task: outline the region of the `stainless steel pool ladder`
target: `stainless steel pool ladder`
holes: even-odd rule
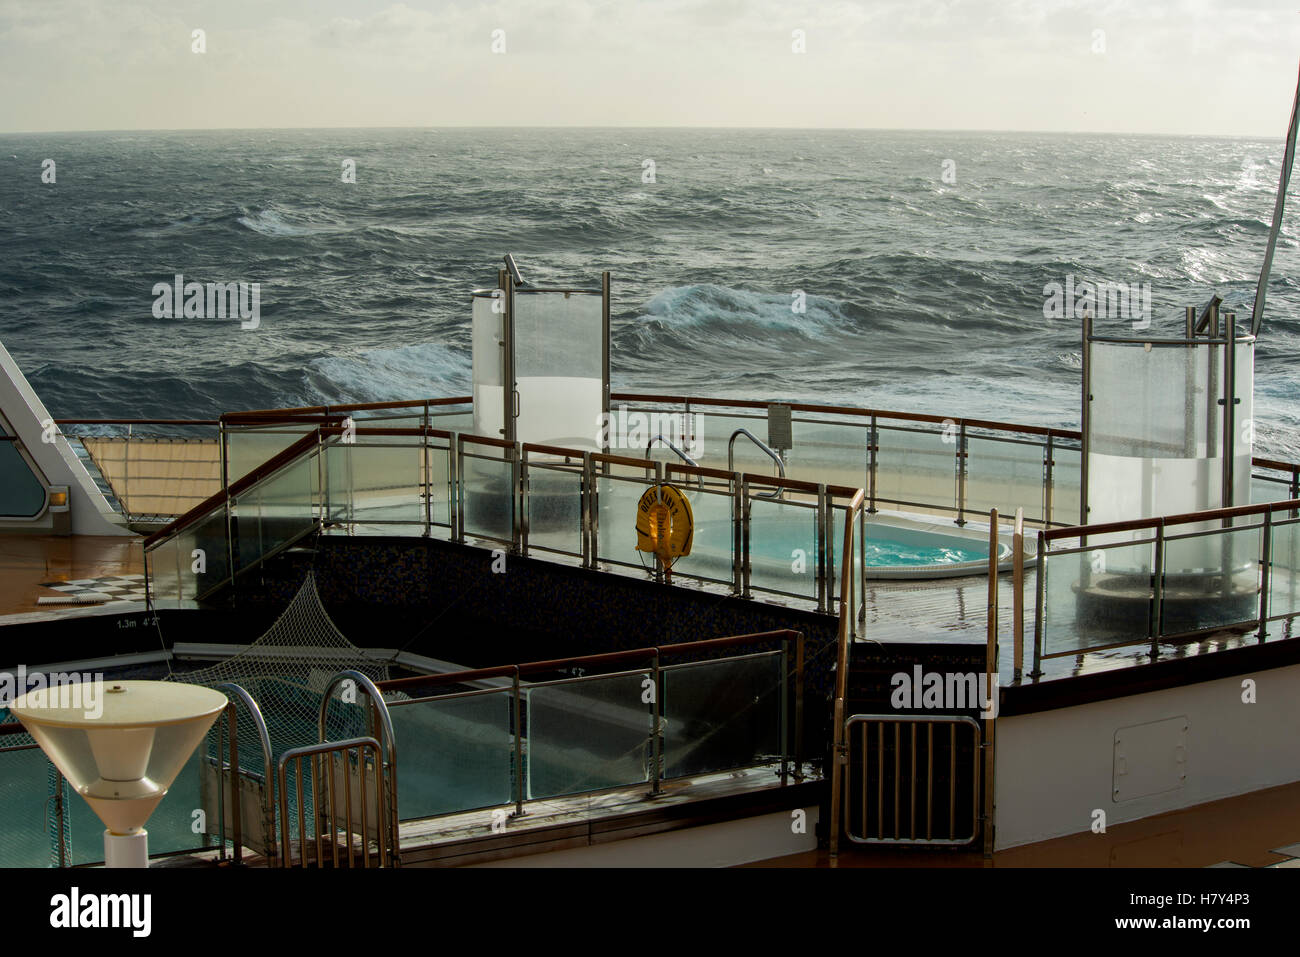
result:
[[[728,444],[728,471],[734,474],[734,447],[736,439],[743,434],[764,452],[773,459],[776,464],[780,478],[785,479],[785,466],[783,460],[777,452],[745,428],[738,428],[731,434]],[[769,492],[756,494],[755,498],[781,499],[784,491],[780,486]]]
[[[689,465],[696,468],[700,467],[699,463],[693,458],[660,433],[650,440],[647,444],[645,457],[649,459],[651,449],[656,442],[660,442],[681,458]],[[704,485],[704,479],[703,475],[698,475],[698,483],[702,491]]]

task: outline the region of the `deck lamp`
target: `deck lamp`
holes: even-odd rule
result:
[[[94,682],[89,690],[74,684],[29,691],[8,708],[105,825],[104,838],[106,867],[148,867],[147,821],[228,701],[222,693],[202,686],[163,681],[125,680],[110,683]]]

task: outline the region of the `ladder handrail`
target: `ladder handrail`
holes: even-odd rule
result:
[[[650,457],[650,451],[655,442],[660,442],[681,458],[689,465],[696,468],[700,468],[699,463],[693,458],[660,433],[650,440],[647,444],[645,457],[648,461]],[[704,478],[702,474],[698,476],[698,484],[702,490],[704,486]]]
[[[738,428],[731,434],[728,444],[728,471],[734,473],[734,445],[738,436],[744,435],[776,462],[780,479],[784,479],[786,474],[784,462],[778,453],[748,430],[744,428]],[[778,487],[771,492],[760,493],[755,497],[778,499],[782,497],[783,489]]]

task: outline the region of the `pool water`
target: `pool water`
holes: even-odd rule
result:
[[[988,547],[979,547],[977,543],[918,545],[887,539],[873,538],[869,529],[865,545],[865,559],[868,567],[924,566],[986,561],[988,557]]]

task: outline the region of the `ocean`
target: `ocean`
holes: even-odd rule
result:
[[[404,129],[0,134],[0,337],[56,417],[207,417],[237,409],[468,394],[470,290],[494,284],[503,253],[512,252],[533,284],[595,285],[606,268],[614,275],[612,374],[614,389],[846,404],[1067,427],[1079,425],[1080,320],[1044,308],[1053,284],[1122,283],[1146,306],[1154,333],[1181,334],[1184,305],[1201,305],[1216,291],[1247,325],[1280,172],[1282,140],[1017,133],[662,129]],[[1300,231],[1291,210],[1276,255],[1256,371],[1256,454],[1300,456]],[[260,324],[246,330],[237,319],[156,318],[154,285],[185,281],[259,283]],[[1098,319],[1098,330],[1124,335],[1137,318]]]

